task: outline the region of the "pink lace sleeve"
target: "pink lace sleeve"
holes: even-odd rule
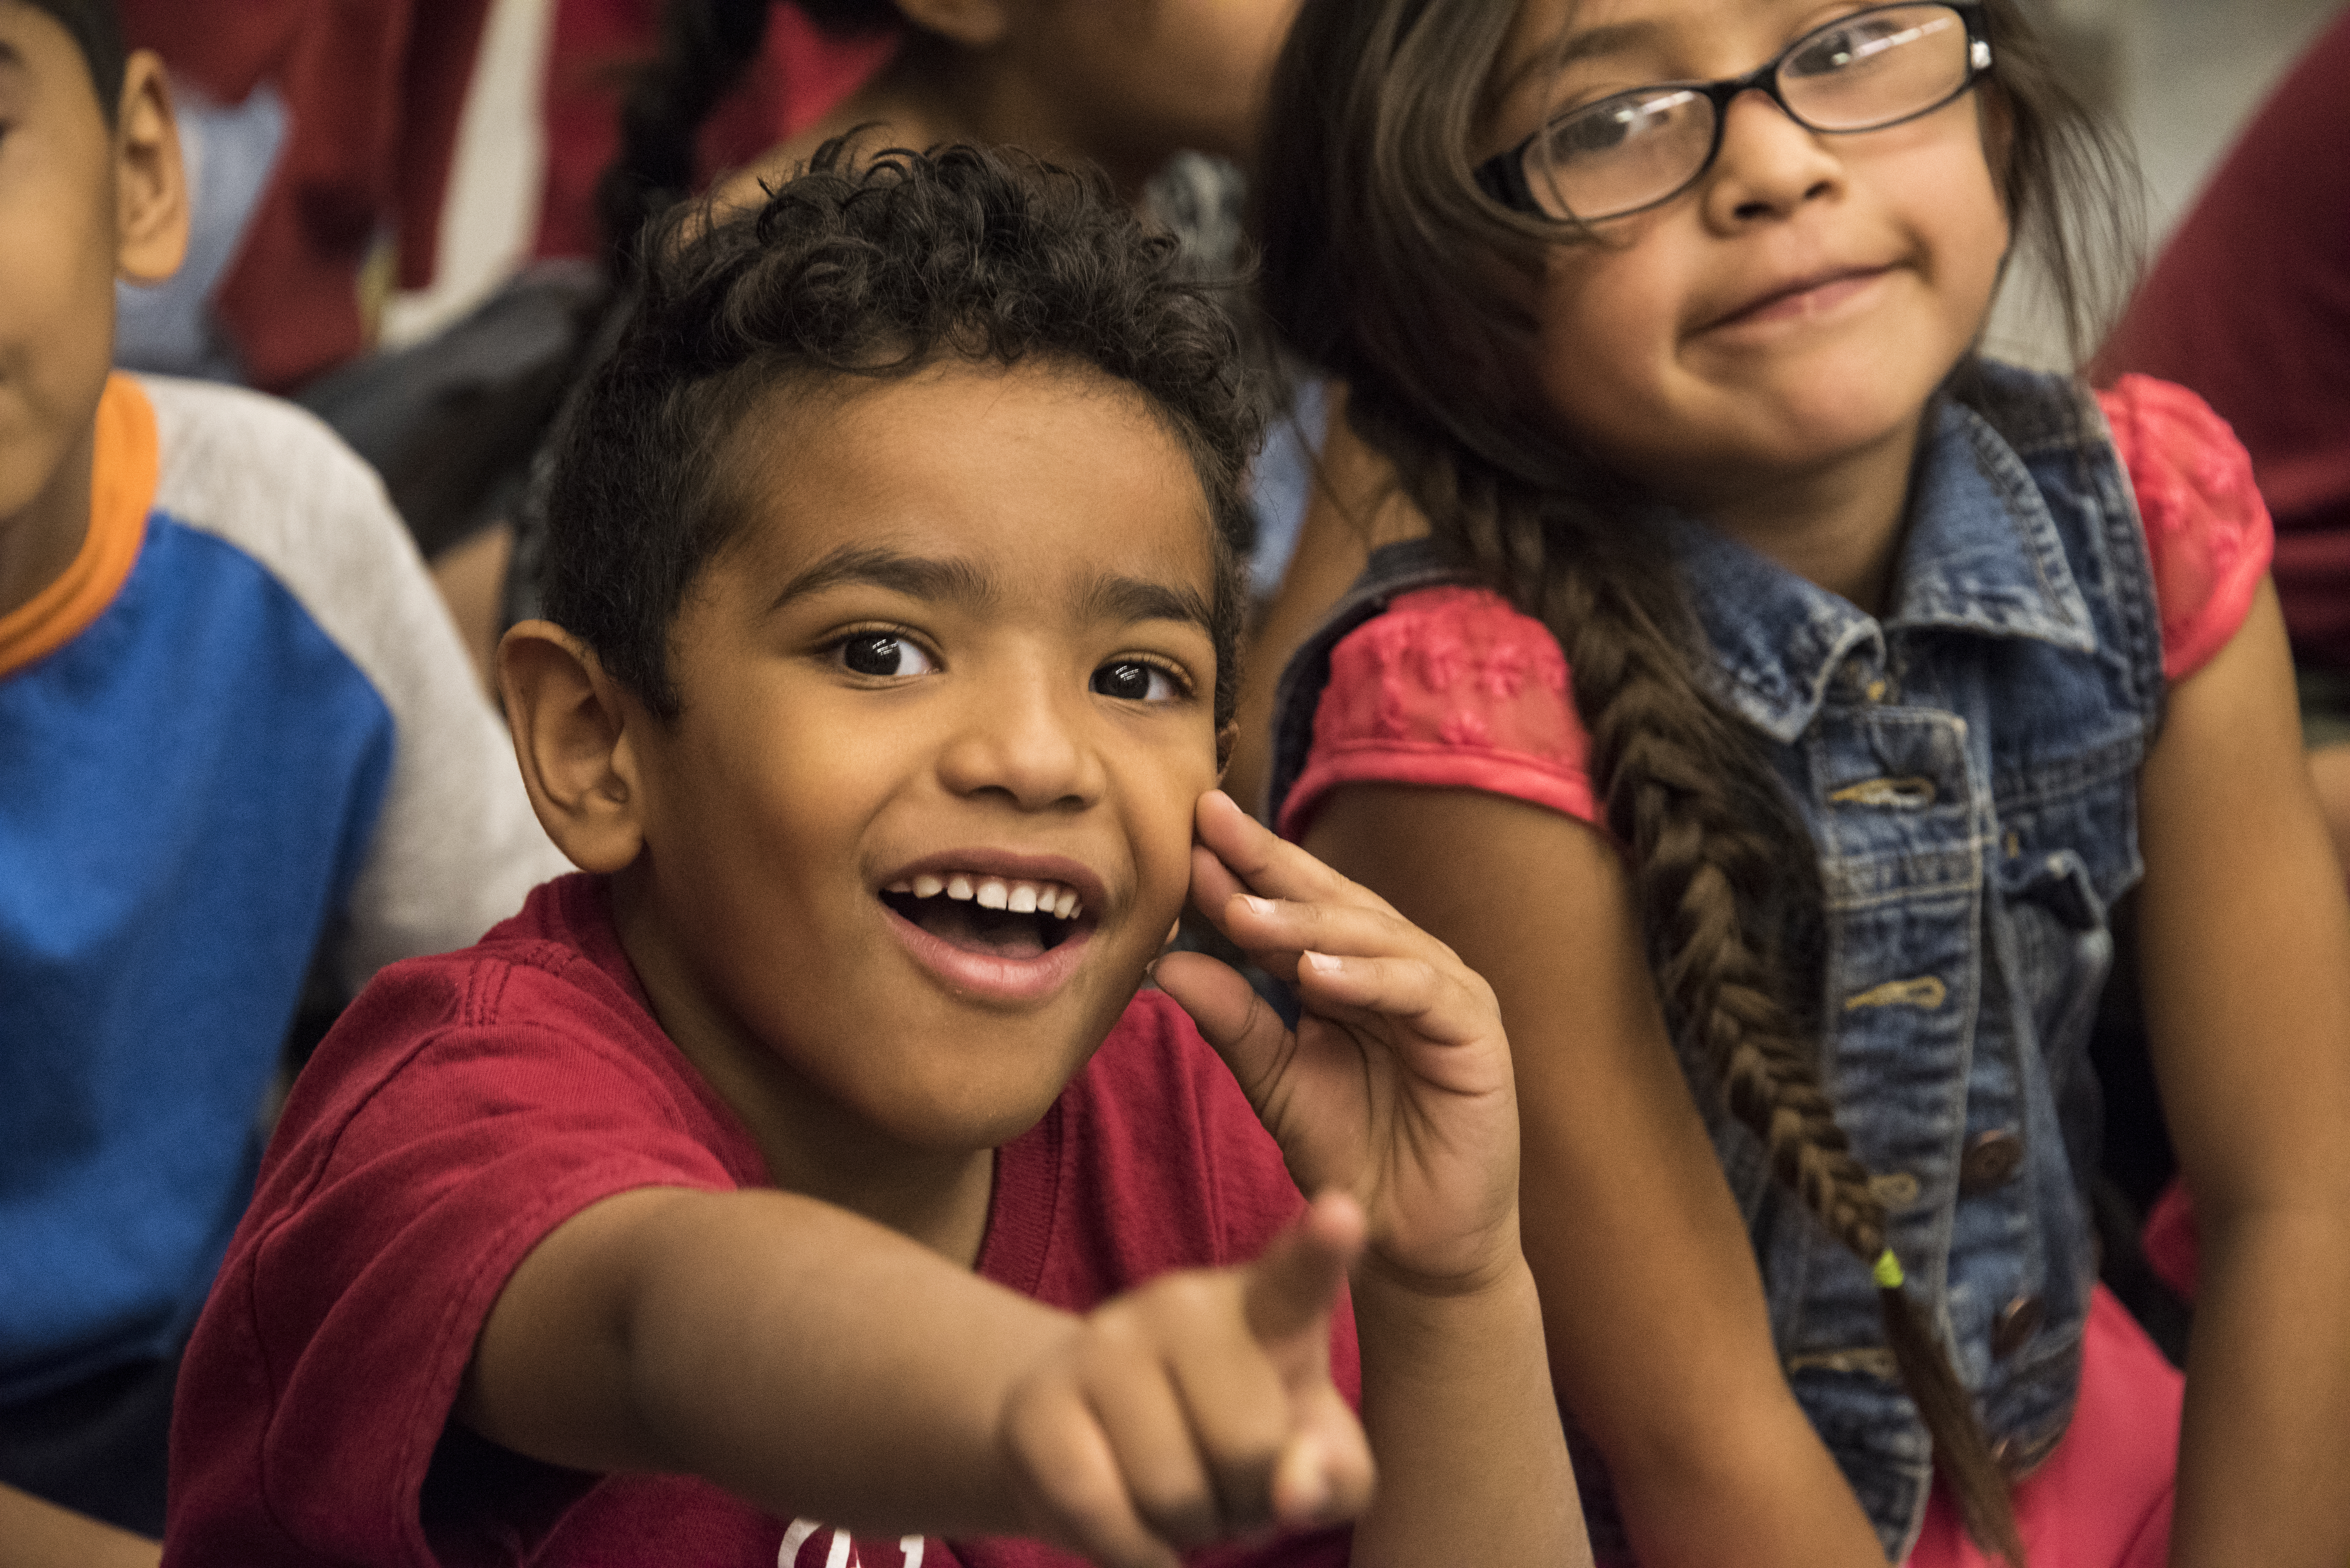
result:
[[[2133,373],[2097,395],[2133,484],[2146,533],[2158,603],[2165,675],[2174,682],[2201,668],[2229,641],[2241,625],[2273,556],[2273,525],[2255,483],[2251,459],[2226,422],[2193,392],[2178,385]]]
[[[1546,628],[1487,590],[1441,587],[1407,594],[1335,645],[1306,766],[1280,810],[1279,828],[1287,837],[1301,837],[1328,792],[1347,784],[1380,783],[1473,789],[1519,799],[1595,823],[1599,819],[1586,766],[1589,742],[1573,705],[1565,659]]]

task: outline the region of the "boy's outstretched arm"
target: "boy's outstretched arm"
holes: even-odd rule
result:
[[[1176,1551],[1266,1528],[1333,1522],[1359,1513],[1372,1487],[1362,1431],[1329,1381],[1329,1314],[1336,1285],[1360,1245],[1361,1218],[1344,1199],[1325,1200],[1247,1268],[1170,1273],[1077,1318],[972,1275],[900,1234],[816,1199],[781,1192],[638,1189],[594,1204],[550,1233],[515,1271],[484,1326],[454,1415],[491,1440],[545,1461],[591,1470],[698,1474],[785,1519],[806,1515],[858,1533],[1034,1536],[1116,1568],[1176,1568]]]
[[[1509,1050],[1492,991],[1449,950],[1376,897],[1268,832],[1218,792],[1200,803],[1193,898],[1258,963],[1295,984],[1305,1012],[1293,1034],[1229,968],[1195,954],[1160,960],[1156,977],[1227,1059],[1304,1189],[1350,1192],[1367,1216],[1367,1245],[1351,1277],[1363,1361],[1363,1417],[1380,1470],[1379,1490],[1355,1534],[1357,1564],[1448,1562],[1587,1564],[1590,1553],[1547,1366],[1541,1307],[1517,1235],[1518,1127]]]

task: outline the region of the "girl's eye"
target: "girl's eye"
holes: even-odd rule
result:
[[[867,632],[851,635],[837,645],[842,666],[857,674],[876,677],[901,677],[934,672],[936,665],[924,650],[909,639],[887,632]]]
[[[1118,659],[1100,667],[1092,676],[1089,688],[1097,694],[1128,701],[1168,701],[1187,695],[1187,688],[1170,670],[1139,659]]]

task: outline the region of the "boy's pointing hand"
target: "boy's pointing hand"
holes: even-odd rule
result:
[[[1383,900],[1256,824],[1220,792],[1207,794],[1197,807],[1192,900],[1262,967],[1295,985],[1305,1011],[1294,1033],[1229,967],[1199,954],[1170,953],[1156,965],[1157,983],[1190,1012],[1208,1040],[1225,1058],[1305,1191],[1336,1188],[1355,1195],[1367,1215],[1367,1262],[1405,1290],[1444,1297],[1479,1290],[1522,1267],[1517,1225],[1518,1130],[1508,1044],[1492,989],[1443,944],[1408,921]]]
[[[1264,1531],[1329,1524],[1358,1516],[1370,1500],[1373,1464],[1362,1429],[1330,1379],[1329,1325],[1335,1293],[1363,1242],[1363,1215],[1347,1197],[1327,1194],[1247,1268],[1172,1273],[1096,1308],[1014,1392],[1003,1422],[1003,1453],[1030,1519],[1029,1532],[1112,1568],[1176,1568],[1178,1551]]]

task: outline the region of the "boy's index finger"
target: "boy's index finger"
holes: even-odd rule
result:
[[[1386,909],[1386,901],[1337,873],[1295,845],[1286,842],[1243,812],[1221,789],[1201,795],[1195,816],[1198,841],[1231,871],[1242,886],[1260,895],[1302,902],[1326,901],[1366,904]]]
[[[1249,1270],[1243,1294],[1244,1315],[1252,1335],[1267,1347],[1311,1329],[1327,1318],[1336,1289],[1364,1243],[1367,1223],[1359,1205],[1343,1192],[1326,1191],[1316,1197],[1302,1217],[1274,1241]]]

